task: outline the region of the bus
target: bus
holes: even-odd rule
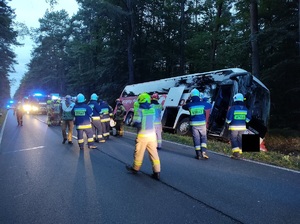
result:
[[[191,90],[195,88],[204,94],[204,99],[211,103],[212,107],[208,123],[208,135],[222,138],[229,139],[229,134],[226,125],[226,115],[229,108],[233,103],[233,96],[237,93],[242,93],[245,98],[245,105],[252,113],[252,118],[247,127],[250,132],[258,135],[263,139],[267,131],[268,124],[270,113],[270,93],[268,88],[257,78],[245,70],[240,68],[229,68],[201,73],[197,73],[134,84],[125,86],[121,93],[120,97],[126,110],[125,124],[130,126],[133,116],[133,105],[140,93],[146,92],[149,94],[158,93],[160,97],[159,102],[163,105],[162,124],[164,131],[171,131],[180,135],[185,135],[189,133],[189,111],[182,109],[182,105],[186,103],[189,98]]]

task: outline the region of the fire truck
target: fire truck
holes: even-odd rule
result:
[[[163,130],[173,132],[181,135],[185,135],[189,133],[189,111],[182,109],[182,105],[186,103],[190,96],[190,91],[195,88],[204,94],[204,99],[211,103],[212,107],[209,119],[208,128],[208,135],[222,138],[229,139],[229,134],[226,125],[226,115],[229,108],[233,103],[233,97],[236,93],[240,93],[244,94],[246,107],[252,112],[252,118],[247,128],[251,132],[257,134],[263,139],[267,131],[270,109],[270,94],[269,90],[261,81],[245,70],[238,68],[231,68],[227,69],[219,70],[192,74],[168,78],[125,86],[124,90],[121,93],[120,97],[126,110],[125,124],[130,126],[133,116],[133,105],[140,93],[146,92],[150,94],[158,93],[160,97],[159,102],[163,105],[162,122]]]
[[[35,93],[31,95],[30,94],[27,98],[26,96],[23,101],[24,105],[23,107],[25,112],[29,114],[47,114],[47,102],[48,96],[41,93]]]

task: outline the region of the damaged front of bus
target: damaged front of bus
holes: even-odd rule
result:
[[[251,121],[247,125],[247,132],[251,134],[257,134],[260,138],[262,143],[267,131],[270,113],[270,93],[268,88],[259,80],[250,73],[236,70],[238,71],[231,73],[228,78],[223,80],[217,87],[215,94],[212,98],[213,106],[210,117],[209,122],[208,133],[209,135],[229,139],[229,134],[226,122],[225,123],[227,112],[229,107],[233,105],[233,96],[237,93],[242,93],[244,96],[244,101],[246,106],[251,113],[252,117]],[[265,149],[263,145],[260,146],[263,151]]]

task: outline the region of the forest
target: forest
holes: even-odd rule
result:
[[[94,92],[114,106],[115,100],[120,94],[125,85],[176,76],[234,67],[243,68],[258,78],[269,88],[271,96],[271,110],[269,127],[276,128],[300,129],[300,101],[298,97],[300,93],[300,27],[299,0],[153,0],[149,1],[135,0],[77,0],[80,10],[74,15],[70,16],[65,10],[57,11],[52,10],[51,6],[62,0],[48,0],[49,8],[39,20],[39,28],[27,28],[27,34],[34,40],[36,47],[33,49],[27,71],[23,76],[14,98],[19,99],[27,95],[33,90],[40,89],[48,93],[68,94],[75,96],[80,92],[88,98]],[[0,56],[0,99],[9,98],[11,81],[8,73],[13,71],[16,56],[11,47],[18,45],[17,38],[20,34],[14,21],[15,13],[7,4],[8,0],[0,0],[1,45]]]

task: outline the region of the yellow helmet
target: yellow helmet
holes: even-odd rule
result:
[[[137,101],[141,104],[142,103],[146,103],[146,102],[150,103],[151,102],[151,98],[149,94],[147,93],[141,93],[138,97]]]

